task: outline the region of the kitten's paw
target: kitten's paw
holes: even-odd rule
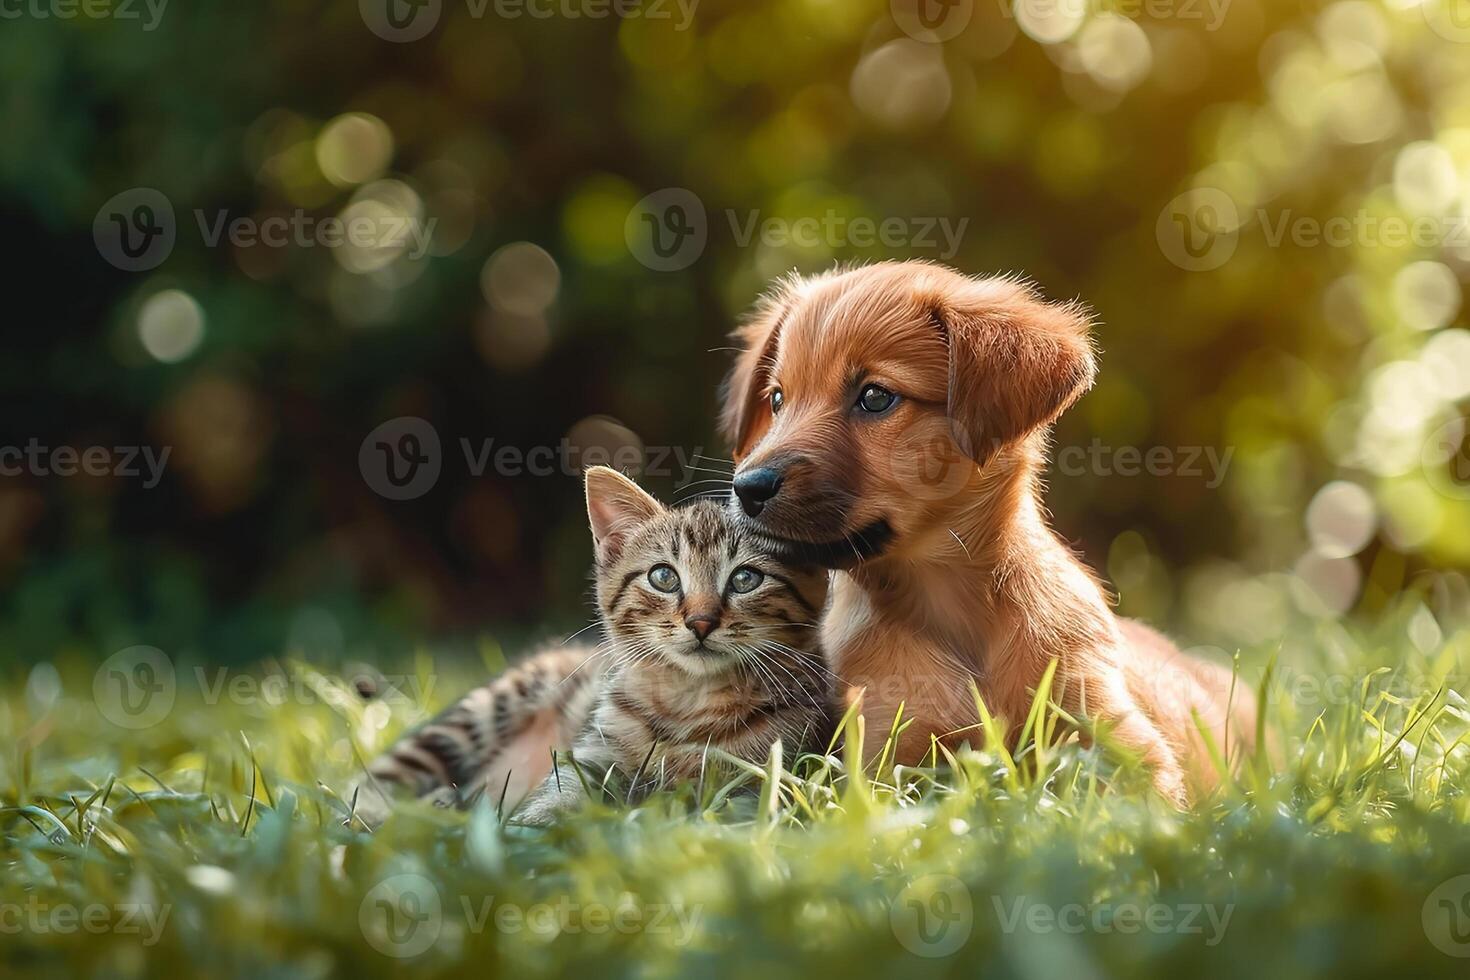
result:
[[[445,786],[433,790],[421,797],[422,801],[439,808],[452,809],[460,807],[462,803],[460,795],[456,788],[451,786]]]
[[[359,784],[349,791],[343,798],[351,810],[351,815],[343,822],[353,829],[375,831],[388,819],[392,812],[391,801],[376,788],[369,784]]]

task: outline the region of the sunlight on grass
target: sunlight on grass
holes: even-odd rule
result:
[[[1442,911],[1462,908],[1470,869],[1470,711],[1462,694],[1467,634],[1454,634],[1426,657],[1385,629],[1369,636],[1303,625],[1302,642],[1244,654],[1239,682],[1259,688],[1281,759],[1247,758],[1218,793],[1182,814],[1149,793],[1147,775],[1110,750],[1055,737],[1065,721],[1041,693],[1014,747],[978,696],[974,745],[933,749],[926,767],[895,766],[884,749],[861,768],[861,718],[846,718],[846,744],[794,758],[777,746],[762,765],[712,755],[705,780],[661,793],[637,808],[602,804],[547,832],[515,826],[486,792],[467,814],[408,803],[374,836],[363,831],[338,793],[367,756],[483,675],[420,657],[378,700],[364,701],[350,683],[299,662],[226,679],[178,665],[171,679],[172,706],[157,723],[130,728],[83,665],[61,666],[52,681],[17,684],[0,706],[0,934],[10,967],[138,976],[168,970],[255,975],[275,961],[292,965],[286,975],[416,972],[670,976],[727,973],[737,952],[745,973],[784,977],[836,970],[860,975],[997,971],[1004,975],[1233,974],[1249,961],[1307,973],[1388,967],[1447,973],[1470,948]]]

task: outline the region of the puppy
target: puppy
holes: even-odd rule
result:
[[[1048,303],[1028,284],[1005,278],[979,279],[927,262],[891,262],[782,281],[735,333],[743,349],[724,389],[723,424],[737,460],[733,500],[751,526],[806,558],[838,570],[822,625],[823,643],[850,698],[860,696],[867,733],[887,734],[901,703],[908,726],[899,740],[898,760],[914,765],[930,751],[931,736],[951,745],[975,737],[977,720],[971,682],[1015,737],[1050,661],[1058,661],[1052,698],[1143,760],[1159,792],[1181,807],[1217,781],[1196,716],[1224,754],[1248,749],[1254,733],[1254,701],[1222,667],[1184,657],[1162,634],[1114,614],[1099,582],[1050,528],[1039,496],[1049,427],[1094,381],[1095,361],[1087,312],[1077,304]]]

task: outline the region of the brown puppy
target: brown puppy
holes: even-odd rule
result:
[[[951,744],[975,737],[976,712],[969,686],[975,681],[992,712],[1008,720],[1013,736],[1051,659],[1059,661],[1053,696],[1070,712],[1097,722],[1150,767],[1159,791],[1179,805],[1217,780],[1194,718],[1200,717],[1222,752],[1237,750],[1254,736],[1254,702],[1223,668],[1185,657],[1163,635],[1114,615],[1097,580],[1050,528],[1039,495],[1048,428],[1092,383],[1096,366],[1085,309],[1046,302],[1028,285],[1011,279],[973,279],[938,265],[902,261],[780,282],[736,335],[745,347],[726,386],[723,424],[735,448],[737,504],[754,527],[838,571],[822,628],[825,647],[851,697],[860,691],[867,732],[887,733],[900,702],[911,724],[900,741],[899,760],[913,764],[929,752],[931,735]]]

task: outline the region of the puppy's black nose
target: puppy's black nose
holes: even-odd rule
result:
[[[767,502],[777,494],[782,484],[782,475],[773,468],[763,467],[747,471],[735,476],[733,483],[734,492],[740,500],[745,513],[752,517],[759,515]]]

